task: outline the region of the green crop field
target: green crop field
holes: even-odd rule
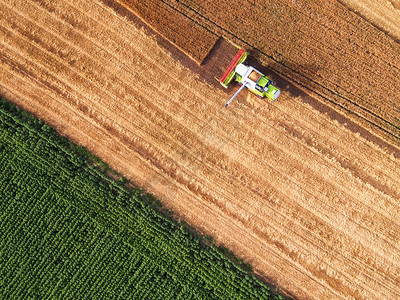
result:
[[[93,158],[84,151],[56,134],[53,129],[4,100],[0,99],[0,196],[0,299],[42,299],[46,298],[79,299],[114,299],[118,298],[157,299],[282,299],[282,295],[271,293],[271,288],[246,270],[240,262],[221,248],[205,243],[205,238],[164,214],[142,196],[142,191],[125,188],[121,181],[111,180],[100,167],[95,167]]]

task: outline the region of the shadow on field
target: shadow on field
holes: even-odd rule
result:
[[[276,73],[268,67],[263,65],[255,58],[257,54],[255,51],[254,56],[249,56],[245,63],[252,66],[273,80],[275,86],[283,92],[288,92],[290,96],[294,97],[301,100],[301,102],[306,103],[319,112],[328,115],[330,119],[335,120],[353,132],[359,133],[361,137],[380,146],[393,154],[396,158],[400,158],[400,149],[388,143],[379,137],[373,134],[361,126],[352,121],[331,107],[312,96],[301,89],[291,82]],[[307,69],[307,78],[312,81],[316,75],[318,70],[315,66],[307,64],[299,66],[288,66],[292,71],[300,73]],[[277,100],[279,103],[279,98]]]

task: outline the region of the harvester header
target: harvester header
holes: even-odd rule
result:
[[[226,88],[228,88],[228,84],[230,83],[233,78],[235,74],[235,69],[237,65],[243,62],[244,62],[247,57],[248,53],[242,48],[241,48],[236,55],[223,75],[219,78],[219,83]]]

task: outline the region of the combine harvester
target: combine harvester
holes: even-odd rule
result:
[[[248,54],[243,48],[241,48],[225,72],[218,80],[226,89],[231,81],[232,81],[233,77],[237,77],[235,79],[241,87],[234,95],[226,104],[225,107],[227,107],[232,100],[239,94],[242,89],[247,88],[252,92],[256,94],[259,98],[263,99],[266,97],[273,101],[277,99],[280,93],[280,90],[273,86],[273,82],[266,76],[251,66],[247,66],[243,64]]]

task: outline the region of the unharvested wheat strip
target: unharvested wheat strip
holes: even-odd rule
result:
[[[325,26],[330,30],[334,30],[332,23],[336,27],[341,29],[346,28],[346,30],[351,30],[351,32],[362,32],[365,30],[371,31],[371,26],[365,26],[365,23],[361,24],[360,22],[354,23],[350,22],[349,19],[355,20],[351,12],[346,11],[346,15],[340,14],[335,15],[344,23],[337,23],[337,19],[334,19],[335,23],[331,22],[330,26]],[[356,44],[362,49],[366,46],[373,48],[388,48],[388,44],[379,39],[375,39],[373,44],[369,41],[362,39],[357,39],[360,44]],[[299,10],[299,13],[312,11],[313,7],[309,7],[303,10]],[[383,61],[385,64],[389,64],[389,61],[385,61],[383,57],[377,57],[378,59]],[[318,20],[313,20],[318,27]],[[399,63],[399,61],[393,60],[391,61],[394,62]],[[400,63],[397,67],[397,69],[400,69]],[[349,26],[351,26],[353,30],[350,29]],[[343,35],[343,32],[340,34]]]
[[[368,80],[361,80],[358,82],[365,83],[363,82],[368,82]],[[369,88],[370,86],[374,86],[370,84],[369,84],[365,87]],[[310,9],[308,11],[313,11],[316,9],[312,9],[310,10]],[[327,76],[326,78],[333,77],[331,76]],[[362,90],[366,90],[364,87]],[[340,63],[342,60],[339,60]],[[331,64],[329,65],[333,65],[335,64]],[[288,4],[289,6],[291,5],[289,4]],[[337,80],[334,81],[337,82]]]
[[[393,4],[390,3],[390,1],[374,1],[372,4],[367,1],[351,0],[343,0],[338,2],[340,2],[373,23],[377,27],[381,28],[390,35],[393,36],[398,42],[400,39],[400,28],[398,24],[398,20],[400,19],[400,10],[395,8]],[[397,1],[392,1],[394,3]]]
[[[367,46],[369,45],[379,49],[385,48],[387,49],[388,48],[388,44],[387,43],[383,43],[380,39],[375,39],[373,44],[371,44],[371,41],[370,41],[359,39],[358,42],[362,42],[364,47],[364,45],[368,45]],[[354,31],[356,31],[360,32],[360,28],[361,22],[356,23],[358,24],[348,23],[351,24],[353,27]],[[345,21],[343,22],[349,22],[349,19],[351,19],[355,20],[353,15],[352,17],[351,15],[350,17],[351,13],[348,13],[348,17],[346,19],[342,19]],[[339,13],[338,17],[341,18],[343,17]],[[368,31],[371,31],[370,28],[372,27],[368,26]],[[361,33],[364,29],[366,28],[361,28]],[[379,57],[379,59],[383,59],[383,57]],[[399,62],[397,59],[397,63]],[[367,27],[367,26],[365,26],[363,27]],[[387,61],[384,62],[387,63]],[[380,43],[378,44],[375,43]]]
[[[204,59],[214,45],[218,38],[219,37],[177,11],[173,9],[161,1],[157,1],[147,0],[143,1],[131,0],[118,0],[115,1],[132,10],[147,23],[167,39],[173,42],[177,47],[181,49],[191,57],[200,65]],[[160,7],[163,11],[163,15],[155,13]],[[186,32],[186,35],[182,36],[181,32]]]
[[[344,25],[340,24],[335,24],[337,28],[338,28],[342,29],[340,30],[335,31],[335,29],[332,25],[330,26],[321,22],[320,22],[311,16],[310,16],[306,13],[312,11],[313,7],[309,7],[307,3],[303,3],[303,5],[307,5],[308,7],[302,7],[302,9],[297,9],[297,12],[306,16],[312,21],[315,22],[315,25],[318,26],[320,25],[331,31],[337,32],[336,33],[339,38],[342,33]],[[362,42],[362,44],[356,44],[358,45],[360,49],[364,48],[366,45],[372,48],[373,47],[378,48],[387,47],[387,45],[381,41],[379,40],[374,41],[380,44],[377,44],[371,45],[371,43],[361,39],[360,38],[359,42]],[[337,17],[341,19],[346,26],[347,28],[349,25],[355,30],[360,30],[360,24],[349,23],[349,18],[338,13]],[[376,56],[377,59],[382,60],[385,64],[389,64],[389,62],[384,60],[383,57],[378,57]],[[400,70],[400,64],[396,67],[397,66],[393,66],[399,70]],[[341,1],[344,2],[352,2],[350,1]],[[337,50],[339,49],[335,49],[335,51]],[[329,48],[329,45],[325,45],[328,46]],[[399,63],[399,61],[396,62]]]
[[[355,93],[348,89],[344,88],[343,89],[341,97],[345,100],[344,105],[347,105],[346,101],[352,104],[358,102],[363,101],[363,97]],[[380,90],[390,91],[392,87],[388,86],[385,87],[386,82],[390,82],[390,78],[392,81],[396,81],[398,77],[390,71],[393,69],[388,68],[387,71],[389,74],[386,79],[382,84],[378,83],[374,84],[376,86],[380,85]],[[336,89],[338,81],[338,78],[332,76],[324,79],[324,84],[332,90]],[[370,112],[371,108],[366,105],[362,105],[358,104],[358,105],[352,108],[355,112],[356,110],[362,116],[364,111]],[[341,73],[341,70],[346,66],[340,66],[336,66],[337,71],[332,73]],[[364,70],[363,69],[364,73],[373,74],[374,70],[371,65],[370,70]],[[388,93],[387,97],[395,97],[395,91],[392,93]],[[369,90],[371,83],[362,88],[365,90]],[[381,108],[386,107],[386,102],[383,102]],[[384,126],[392,126],[394,125],[383,123]],[[375,100],[380,101],[379,97],[375,97]],[[370,116],[377,120],[375,116]],[[375,119],[371,119],[372,122]]]

